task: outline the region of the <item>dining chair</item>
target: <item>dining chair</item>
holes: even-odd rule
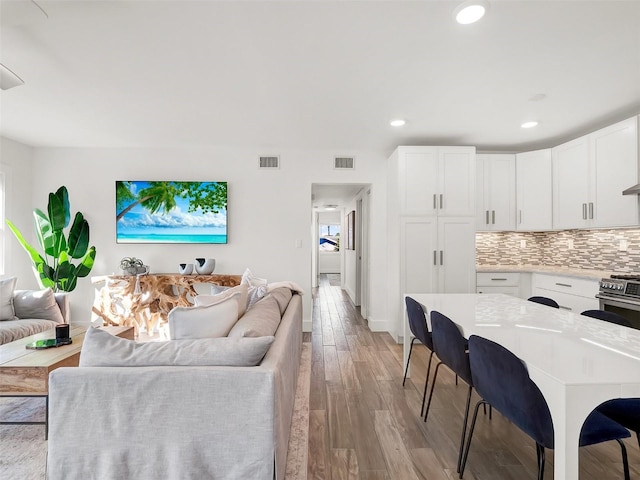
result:
[[[555,308],[560,308],[558,303],[554,300],[550,298],[541,296],[533,296],[528,298],[528,302],[529,301],[549,306]]]
[[[488,403],[535,441],[538,465],[538,480],[543,480],[546,448],[554,449],[554,428],[548,405],[541,391],[529,376],[526,365],[513,353],[499,344],[480,336],[472,335],[469,339],[469,353],[471,373],[475,389],[482,399],[476,404],[458,477],[463,475],[474,431],[479,405]],[[614,440],[621,445],[624,475],[625,480],[629,480],[629,469],[626,448],[621,439],[630,437],[630,432],[595,409],[585,420],[580,434],[579,445],[584,446]]]
[[[581,313],[582,315],[616,324],[621,326],[632,327],[631,322],[623,316],[613,312],[601,310],[586,310]]]
[[[443,364],[448,367],[468,385],[468,390],[458,457],[457,469],[459,473],[461,464],[469,413],[470,403],[473,385],[467,349],[467,341],[460,331],[457,325],[449,318],[437,311],[432,310],[430,314],[433,340],[433,348],[440,361],[436,366],[424,417],[426,423],[439,369]]]
[[[428,329],[426,315],[423,306],[413,298],[406,296],[405,302],[410,329],[414,337],[411,341],[411,343],[403,380],[404,387],[407,375],[412,351],[414,345],[414,341],[418,340],[430,350],[428,365],[426,374],[420,415],[422,416],[424,410],[427,387],[434,350],[432,338],[432,334]]]
[[[609,418],[635,433],[638,444],[640,447],[640,398],[616,398],[608,401],[600,405],[596,410]]]

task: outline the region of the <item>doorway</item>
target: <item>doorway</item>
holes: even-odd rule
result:
[[[355,306],[359,306],[364,318],[368,308],[369,278],[368,274],[369,256],[369,202],[371,190],[371,184],[312,184],[312,244],[316,246],[312,251],[312,287],[318,287],[320,274],[325,280],[330,277],[332,285],[339,285],[347,294]]]

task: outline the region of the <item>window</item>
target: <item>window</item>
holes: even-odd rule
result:
[[[320,229],[319,234],[319,248],[321,252],[338,252],[340,248],[340,224],[320,224],[319,229]]]

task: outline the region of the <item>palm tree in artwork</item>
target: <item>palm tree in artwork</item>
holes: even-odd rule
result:
[[[189,211],[201,210],[205,213],[210,212],[217,213],[219,209],[226,209],[227,188],[225,182],[221,182],[206,184],[199,182],[149,182],[149,186],[140,190],[136,194],[131,190],[132,182],[116,181],[116,196],[118,209],[122,209],[117,215],[116,221],[120,220],[128,212],[139,204],[152,214],[161,210],[166,214],[176,207],[176,197],[187,198],[189,202]]]

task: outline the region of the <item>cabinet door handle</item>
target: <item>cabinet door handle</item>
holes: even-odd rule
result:
[[[559,283],[554,283],[558,286],[567,287],[571,288],[572,286],[571,284]]]
[[[586,220],[587,218],[587,204],[585,203],[582,204],[583,215],[583,219]]]
[[[522,224],[522,210],[519,210],[519,218],[518,223],[521,224]]]
[[[491,278],[492,281],[506,281],[509,279],[505,278]]]
[[[443,250],[440,250],[440,265],[443,265]]]
[[[489,222],[489,210],[486,210],[486,216],[485,214],[486,219],[486,223],[488,226]]]
[[[443,207],[443,194],[440,194],[440,209],[444,208]]]
[[[589,218],[592,219],[594,218],[594,204],[595,203],[591,202],[589,204]]]
[[[565,310],[572,311],[572,308],[560,305],[559,308]]]
[[[492,210],[492,224],[495,224],[495,210]]]
[[[434,192],[433,197],[433,208],[434,210],[437,209],[437,200],[436,198],[437,196]]]
[[[435,249],[433,252],[433,265],[437,265],[437,252]]]

